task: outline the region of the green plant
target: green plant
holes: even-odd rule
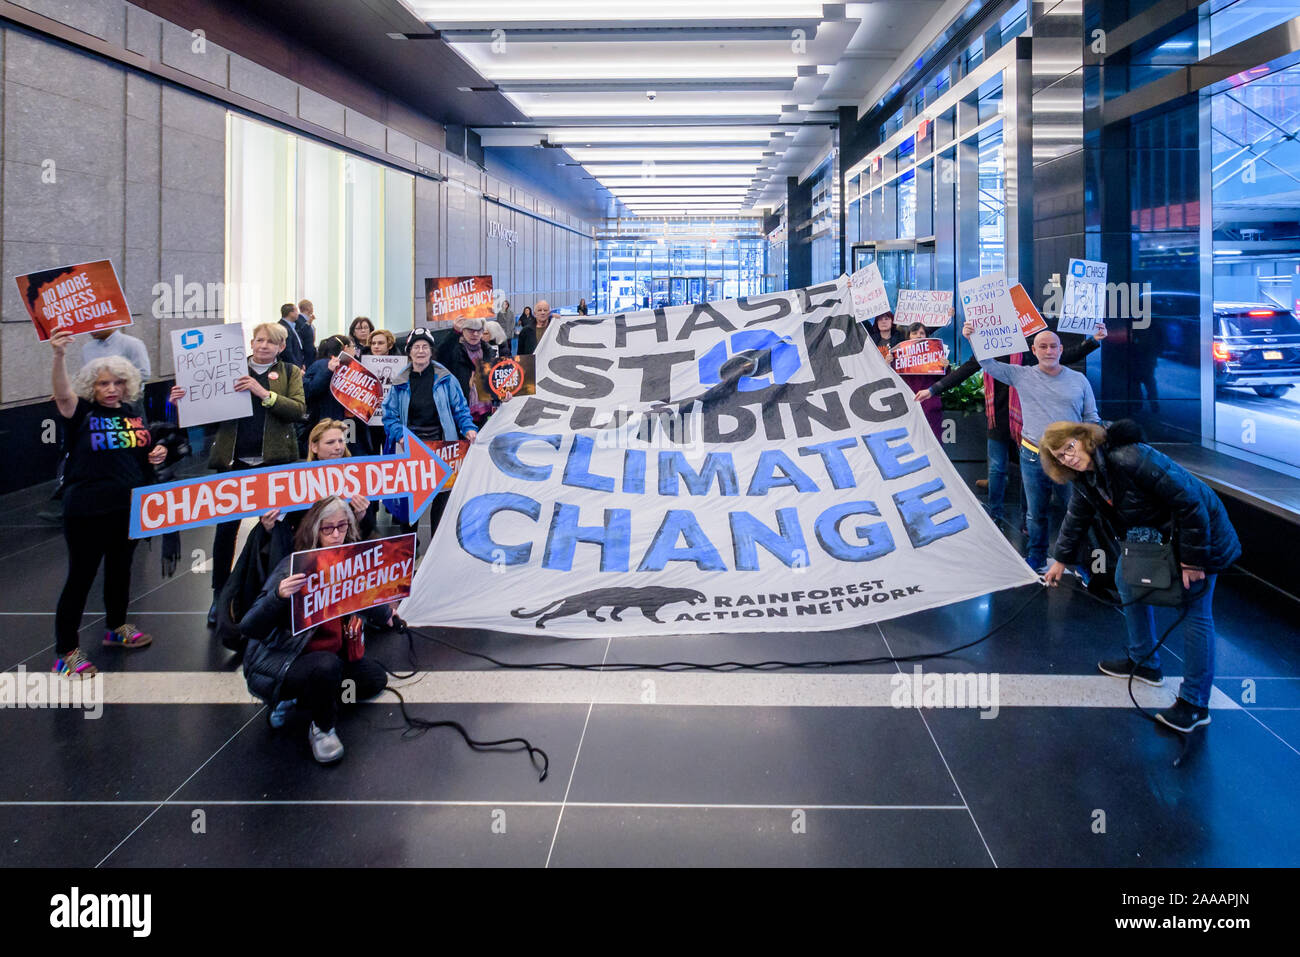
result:
[[[943,394],[943,409],[947,411],[969,412],[978,411],[984,411],[984,392],[982,372],[975,372],[961,383]]]

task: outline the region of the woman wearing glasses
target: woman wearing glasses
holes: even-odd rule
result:
[[[382,665],[365,657],[364,618],[379,628],[394,623],[389,605],[329,621],[294,635],[292,628],[290,602],[306,585],[306,574],[290,574],[291,556],[286,556],[269,576],[261,594],[239,624],[248,642],[243,667],[249,690],[271,706],[271,727],[283,727],[295,705],[310,713],[308,740],[314,760],[325,765],[341,759],[344,749],[335,727],[346,680],[350,682],[346,704],[375,697],[386,688],[387,674]],[[297,551],[336,546],[361,540],[352,505],[343,499],[332,495],[313,506],[302,519],[293,545]]]
[[[1184,641],[1184,676],[1175,705],[1156,714],[1160,721],[1183,734],[1211,721],[1208,709],[1214,671],[1215,634],[1211,607],[1217,573],[1228,568],[1242,553],[1238,537],[1220,500],[1210,488],[1159,451],[1142,442],[1141,429],[1125,419],[1106,428],[1092,423],[1058,422],[1046,427],[1041,442],[1043,471],[1057,484],[1072,484],[1072,493],[1045,580],[1055,587],[1068,564],[1078,564],[1086,548],[1088,530],[1095,520],[1111,536],[1125,536],[1151,540],[1153,530],[1172,545],[1180,563],[1186,613],[1180,626]],[[1127,657],[1101,661],[1098,668],[1106,674],[1158,686],[1163,684],[1152,605],[1135,600],[1133,588],[1124,581],[1122,559],[1115,571],[1115,581],[1122,600],[1127,629]]]

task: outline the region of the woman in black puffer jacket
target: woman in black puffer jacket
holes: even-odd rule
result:
[[[1210,488],[1143,440],[1138,425],[1125,419],[1108,428],[1086,423],[1057,422],[1046,429],[1040,446],[1051,454],[1040,457],[1045,472],[1058,484],[1072,483],[1073,491],[1054,551],[1055,561],[1045,574],[1048,585],[1056,585],[1068,564],[1079,564],[1090,526],[1097,520],[1109,536],[1126,536],[1131,529],[1145,528],[1160,531],[1163,541],[1172,541],[1181,567],[1186,606],[1183,623],[1185,674],[1174,706],[1156,714],[1163,723],[1184,733],[1210,721],[1208,706],[1214,672],[1215,634],[1211,610],[1216,574],[1226,569],[1242,554],[1239,540],[1222,503]],[[1128,637],[1128,657],[1099,662],[1102,673],[1162,685],[1152,605],[1136,601],[1117,564],[1115,578],[1124,606]]]
[[[269,576],[260,596],[240,621],[240,628],[247,642],[243,668],[249,690],[271,706],[270,721],[273,728],[285,725],[290,710],[297,704],[310,711],[309,743],[315,760],[327,764],[342,758],[343,748],[335,727],[344,681],[349,679],[355,683],[355,702],[376,696],[387,686],[387,674],[382,665],[365,656],[363,617],[373,625],[393,627],[397,622],[390,606],[380,606],[363,613],[333,620],[294,635],[291,627],[290,599],[306,585],[306,574],[290,575],[291,555],[285,557]],[[347,500],[332,495],[313,506],[300,522],[294,544],[297,551],[342,545],[360,540],[356,518]]]

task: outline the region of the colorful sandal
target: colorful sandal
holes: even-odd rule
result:
[[[52,672],[64,677],[77,678],[83,678],[92,677],[98,673],[96,666],[88,660],[80,649],[74,649],[65,656],[57,658],[52,668]]]
[[[141,632],[133,625],[128,623],[115,629],[107,630],[103,642],[103,647],[114,648],[140,648],[151,644],[153,638],[149,635]]]

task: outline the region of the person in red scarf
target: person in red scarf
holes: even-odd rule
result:
[[[983,374],[986,414],[988,429],[988,479],[980,482],[987,485],[987,506],[990,516],[998,523],[1005,522],[1005,495],[1009,462],[1018,470],[1021,423],[1019,400],[1014,389]],[[957,386],[979,370],[979,363],[973,356],[932,385],[915,393],[915,399],[923,403]],[[1100,323],[1093,336],[1064,350],[1061,359],[1061,365],[1073,365],[1098,348],[1107,334],[1105,323]],[[999,357],[998,360],[1020,366],[1027,355],[1032,358],[1032,353],[1022,353]]]

